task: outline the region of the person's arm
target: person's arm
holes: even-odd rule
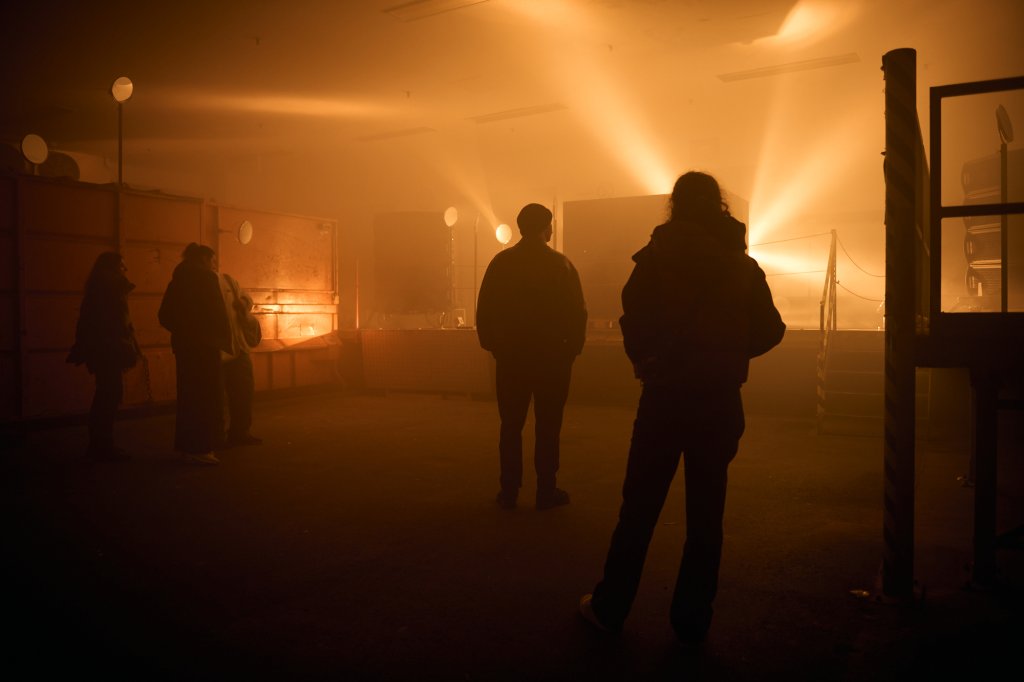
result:
[[[634,256],[636,264],[622,291],[621,295],[623,314],[620,318],[620,326],[622,331],[625,351],[636,369],[656,356],[656,341],[660,318],[657,275],[653,264],[647,256],[646,248]]]
[[[496,303],[498,285],[495,262],[493,259],[488,266],[483,277],[478,295],[476,310],[476,324],[479,343],[483,349],[493,352],[497,346],[498,340]]]
[[[587,321],[588,315],[578,272],[572,264],[567,261],[569,279],[568,286],[568,300],[569,330],[570,334],[568,341],[574,356],[581,353],[585,342]]]
[[[771,292],[768,286],[764,272],[755,264],[753,278],[753,283],[749,307],[750,323],[750,345],[748,353],[751,358],[756,357],[765,353],[780,343],[783,337],[786,327],[773,301]]]

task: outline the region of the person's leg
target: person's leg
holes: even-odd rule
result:
[[[634,426],[618,522],[605,563],[603,578],[594,590],[592,604],[593,610],[603,625],[612,630],[618,630],[628,614],[636,594],[649,544],[679,461],[680,447],[675,432],[675,405],[670,394],[656,387],[644,387]]]
[[[725,507],[728,467],[737,452],[739,439],[744,427],[742,409],[738,391],[734,394],[708,397],[701,405],[707,410],[698,421],[690,425],[685,444],[684,461],[687,535],[671,607],[671,622],[678,636],[686,641],[698,641],[705,636],[710,626],[713,612],[712,604],[717,592],[723,537],[722,521]]]
[[[108,458],[116,454],[113,436],[113,427],[117,408],[123,396],[122,371],[118,368],[111,366],[107,367],[96,367],[94,373],[96,385],[89,416],[89,437],[88,454],[95,458]]]
[[[223,439],[223,392],[222,363],[217,349],[189,348],[176,351],[177,391],[175,449],[189,454],[201,454],[208,453],[219,447]]]
[[[525,423],[531,397],[531,387],[522,363],[507,359],[499,359],[496,363],[496,392],[500,421],[499,451],[500,465],[500,482],[502,494],[508,499],[515,500],[522,483],[522,431]]]
[[[565,404],[568,396],[571,377],[572,360],[565,361],[561,360],[537,366],[534,401],[535,427],[535,468],[537,479],[538,498],[554,492],[556,485],[556,476],[560,462],[560,432],[562,424]]]
[[[225,391],[225,395],[227,400],[229,420],[226,439],[230,442],[240,442],[248,437],[252,422],[252,406],[254,393],[253,365],[249,353],[242,352],[237,358],[223,364]]]

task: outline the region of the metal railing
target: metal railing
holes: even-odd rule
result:
[[[819,327],[820,335],[817,357],[817,395],[816,410],[818,431],[821,431],[825,413],[826,386],[828,358],[834,333],[837,327],[837,310],[836,306],[837,292],[836,258],[837,254],[837,234],[835,230],[831,230],[829,255],[822,295],[819,305],[820,321]]]

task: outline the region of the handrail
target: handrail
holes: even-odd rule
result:
[[[837,323],[836,298],[837,290],[836,260],[837,252],[837,234],[835,229],[831,231],[831,240],[825,280],[820,305],[820,332],[819,347],[817,357],[817,426],[820,434],[825,414],[825,396],[827,373],[827,362],[832,340],[832,332],[836,331]]]

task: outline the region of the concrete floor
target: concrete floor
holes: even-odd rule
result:
[[[49,679],[64,672],[136,679],[242,678],[372,680],[778,679],[861,680],[916,678],[933,673],[991,674],[1005,664],[1018,668],[1024,575],[1018,551],[999,554],[1001,589],[968,589],[973,491],[955,480],[967,470],[966,443],[930,441],[919,446],[916,569],[923,597],[912,604],[887,604],[872,598],[882,555],[882,449],[878,437],[818,436],[810,420],[748,416],[748,428],[731,471],[721,588],[710,639],[693,650],[676,645],[667,621],[668,601],[684,538],[682,479],[677,479],[654,538],[637,602],[623,634],[615,639],[593,631],[575,615],[577,599],[597,581],[617,512],[633,407],[568,405],[559,484],[572,494],[571,506],[539,513],[531,507],[532,479],[513,513],[497,509],[496,405],[489,401],[407,394],[377,396],[329,390],[259,400],[254,430],[266,444],[224,452],[219,468],[184,465],[171,452],[173,416],[158,414],[118,422],[120,441],[136,456],[124,463],[90,463],[83,458],[84,426],[64,426],[35,431],[2,453],[6,622],[2,657],[8,679]],[[1001,463],[1001,525],[1014,528],[1022,518],[1020,430]]]

